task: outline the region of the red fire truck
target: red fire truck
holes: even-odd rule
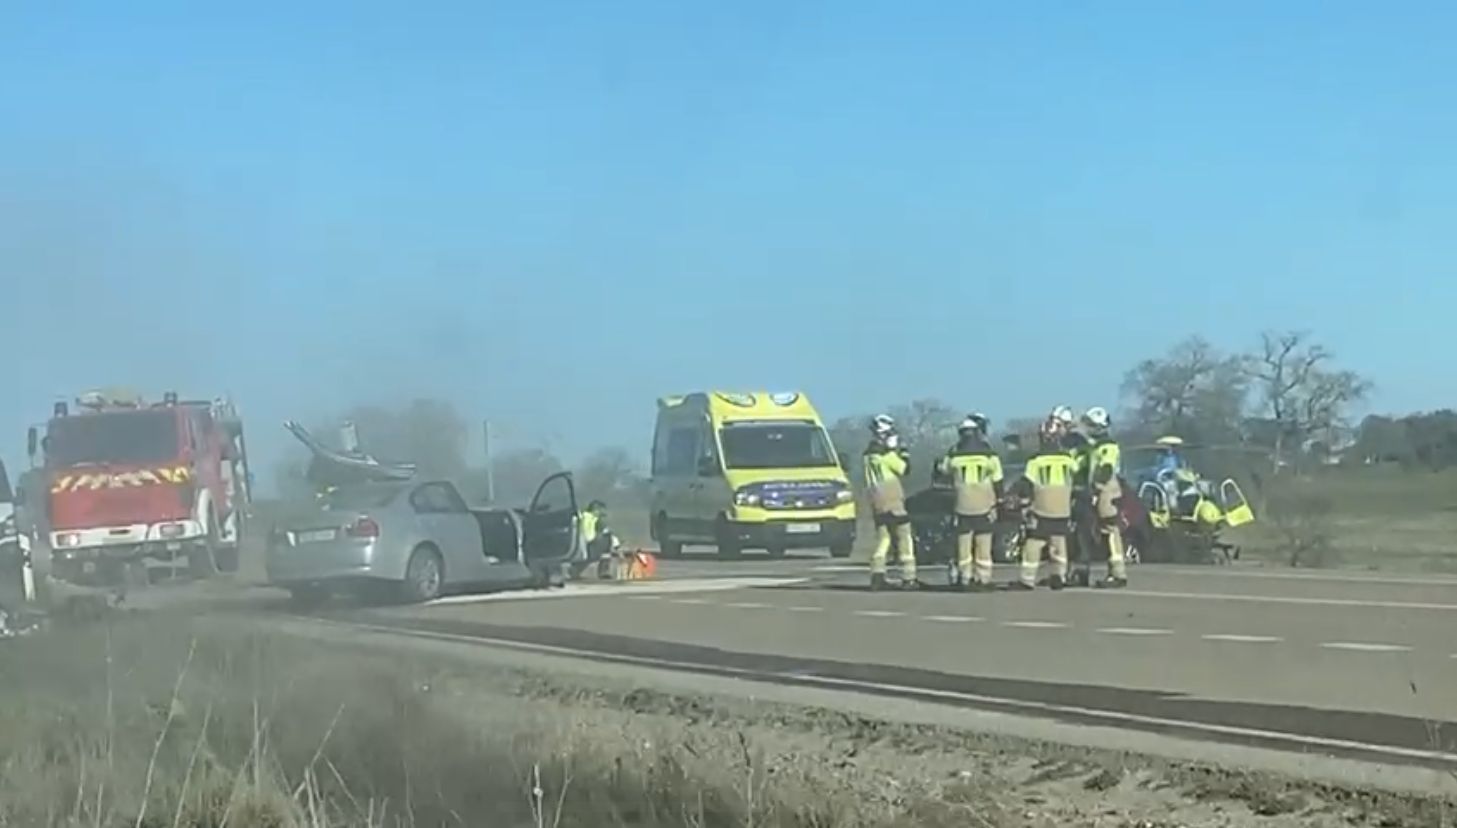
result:
[[[184,563],[195,577],[236,570],[246,506],[250,501],[250,478],[242,425],[232,404],[224,400],[200,401],[180,400],[173,391],[151,405],[129,392],[93,391],[76,398],[74,412],[66,402],[57,403],[41,439],[36,428],[29,430],[28,447],[34,465],[38,447],[44,453],[43,472],[46,497],[44,519],[54,576],[69,581],[106,581],[133,576],[151,560],[175,567]]]

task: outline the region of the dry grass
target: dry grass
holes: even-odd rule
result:
[[[505,826],[813,826],[878,824],[867,815],[854,814],[793,766],[775,766],[748,740],[646,740],[640,735],[596,728],[559,705],[501,696],[466,711],[432,687],[435,674],[427,664],[350,653],[330,654],[302,641],[241,634],[192,634],[185,619],[156,617],[85,630],[58,631],[0,647],[0,684],[7,692],[0,714],[0,826],[240,826],[500,825]]]

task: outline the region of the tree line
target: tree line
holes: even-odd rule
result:
[[[1163,354],[1140,361],[1124,374],[1114,426],[1125,444],[1151,441],[1163,435],[1176,435],[1193,445],[1239,447],[1270,470],[1340,463],[1398,463],[1406,466],[1439,469],[1457,464],[1457,412],[1446,410],[1397,416],[1373,415],[1353,424],[1353,414],[1375,388],[1370,379],[1339,365],[1333,352],[1304,330],[1263,332],[1246,352],[1224,352],[1197,335],[1176,343]],[[468,462],[470,423],[447,401],[420,398],[398,408],[376,405],[354,406],[315,433],[328,437],[342,420],[355,422],[362,444],[382,459],[416,461],[424,474],[459,480],[468,493],[479,496],[487,491],[485,470]],[[943,400],[926,398],[888,408],[910,448],[914,482],[923,485],[936,458],[954,442],[958,423],[966,412]],[[581,498],[612,500],[644,496],[643,452],[610,446],[597,451],[572,468]],[[519,447],[493,455],[490,478],[498,501],[520,503],[530,499],[543,479],[568,467],[545,447]],[[857,479],[859,458],[872,412],[833,420],[829,433]],[[1013,463],[1033,445],[1043,411],[998,423],[994,434]],[[305,489],[302,457],[281,465],[275,479],[280,494],[288,496]]]

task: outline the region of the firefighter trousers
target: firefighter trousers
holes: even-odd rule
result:
[[[993,561],[992,557],[994,522],[993,514],[974,515],[958,514],[956,518],[957,544],[956,568],[959,579],[962,583],[989,584],[993,576]]]
[[[1106,489],[1098,493],[1096,504],[1098,527],[1108,554],[1107,563],[1108,577],[1126,580],[1126,567],[1124,543],[1119,522],[1119,497]]]
[[[1027,538],[1023,544],[1020,579],[1024,585],[1035,586],[1038,576],[1044,550],[1046,550],[1052,570],[1052,576],[1063,580],[1067,579],[1068,571],[1067,538],[1065,534],[1049,534],[1043,535],[1034,535]]]
[[[885,575],[887,567],[887,561],[892,545],[895,546],[902,579],[908,581],[916,580],[916,561],[912,528],[907,515],[876,515],[877,543],[871,558],[871,575]]]

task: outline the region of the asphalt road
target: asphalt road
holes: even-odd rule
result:
[[[581,657],[873,693],[893,701],[899,697],[1170,733],[1196,738],[1411,764],[1457,764],[1457,579],[1428,580],[1223,568],[1135,567],[1132,587],[1123,591],[1079,590],[969,595],[940,591],[870,593],[863,570],[821,558],[811,559],[665,562],[658,582],[574,585],[564,590],[455,597],[424,607],[335,610],[335,620],[539,649]]]

